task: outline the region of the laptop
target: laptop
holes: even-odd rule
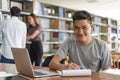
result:
[[[15,63],[17,70],[20,74],[26,75],[32,77],[40,77],[51,76],[60,75],[56,72],[52,72],[45,70],[41,69],[33,70],[32,64],[29,56],[28,50],[25,48],[11,48]]]

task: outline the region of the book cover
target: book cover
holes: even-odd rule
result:
[[[43,32],[43,39],[41,39],[45,42],[49,42],[50,40],[50,32]]]
[[[13,1],[11,1],[11,5],[10,3],[11,7],[16,6],[20,8],[20,10],[24,10],[22,8],[22,3]]]
[[[10,9],[10,5],[9,4],[10,0],[0,0],[0,9],[10,10],[8,9]]]
[[[23,11],[28,12],[33,12],[33,3],[29,1],[30,2],[26,1],[28,2],[25,2],[24,9]]]
[[[58,36],[59,32],[50,32],[50,40],[53,41],[58,41]]]
[[[37,15],[38,15],[42,14],[41,7],[41,5],[39,1],[34,1],[33,6],[33,13]]]
[[[43,47],[43,52],[48,53],[50,50],[50,45],[48,44],[44,44]]]
[[[50,19],[46,18],[40,18],[40,22],[43,29],[49,29],[50,27]]]
[[[2,21],[9,19],[10,19],[10,15],[6,14],[2,14]]]
[[[65,17],[64,12],[65,11],[64,8],[60,7],[59,8],[59,17]]]
[[[52,19],[50,20],[51,28],[56,29],[58,29],[59,25],[59,20],[57,19]]]

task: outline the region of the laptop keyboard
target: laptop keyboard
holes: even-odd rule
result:
[[[41,72],[35,71],[34,70],[34,74],[37,75],[46,75],[46,74]]]
[[[34,74],[37,75],[58,75],[58,73],[52,72],[47,71],[39,69],[40,70],[34,70]]]

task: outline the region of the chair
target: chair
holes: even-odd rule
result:
[[[113,66],[112,67],[116,69],[116,68],[119,69],[120,69],[120,53],[118,52],[112,52],[112,58]]]
[[[54,56],[55,55],[51,55],[51,56],[46,57],[43,63],[42,64],[43,67],[49,67],[49,64],[52,59]],[[65,63],[64,58],[60,63],[64,64]]]

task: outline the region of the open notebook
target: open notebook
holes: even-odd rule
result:
[[[56,71],[62,76],[91,76],[91,70],[89,69],[81,69],[79,70],[66,70]]]

